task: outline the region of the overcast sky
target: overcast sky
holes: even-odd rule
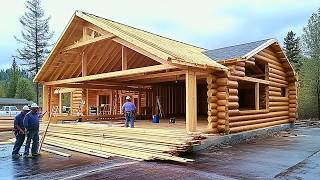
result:
[[[292,30],[299,35],[302,33],[302,29],[306,24],[308,19],[320,6],[320,0],[214,0],[112,0],[43,0],[42,4],[47,14],[52,16],[50,23],[50,28],[55,31],[55,35],[52,40],[53,43],[57,40],[75,10],[79,10],[90,13],[165,36],[202,47],[208,49],[212,49],[237,44],[269,38],[277,38],[281,43],[288,31]],[[11,57],[19,46],[13,37],[15,35],[20,35],[21,27],[19,19],[23,14],[25,10],[25,0],[7,0],[2,2],[2,7],[0,13],[1,20],[0,47],[0,69],[11,67],[10,66],[12,59]]]

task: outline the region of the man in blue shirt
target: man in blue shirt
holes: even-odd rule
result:
[[[36,156],[38,155],[39,137],[39,113],[38,115],[39,106],[35,103],[34,102],[31,106],[31,111],[28,113],[26,115],[24,119],[24,126],[26,130],[26,132],[27,138],[25,147],[24,156],[28,156],[29,155],[29,151],[31,142],[32,139],[32,143],[31,152],[32,156]]]
[[[124,103],[122,107],[122,111],[125,117],[125,127],[129,127],[129,122],[130,124],[130,128],[133,128],[134,126],[134,121],[135,117],[134,116],[136,109],[135,105],[131,101],[131,100],[130,96],[126,96],[126,102]]]
[[[22,110],[14,119],[14,131],[16,139],[12,153],[13,158],[14,157],[16,157],[20,156],[19,152],[22,145],[25,139],[25,129],[23,123],[24,118],[25,116],[29,111],[30,110],[28,106],[24,106]]]

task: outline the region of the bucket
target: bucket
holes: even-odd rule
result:
[[[159,123],[159,116],[157,115],[153,115],[152,118],[152,123]]]

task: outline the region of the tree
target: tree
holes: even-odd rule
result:
[[[285,52],[289,60],[293,65],[297,73],[299,73],[302,65],[301,58],[301,50],[299,46],[300,37],[295,37],[296,35],[293,31],[289,31],[291,32],[288,32],[286,37],[284,39],[284,46]]]
[[[22,38],[14,37],[18,42],[23,44],[23,47],[21,49],[17,49],[17,53],[16,57],[24,61],[28,67],[28,71],[30,71],[33,77],[37,73],[45,58],[49,52],[48,48],[50,47],[49,41],[52,37],[54,33],[49,30],[49,21],[51,17],[46,17],[43,9],[41,6],[41,0],[26,0],[26,7],[27,9],[24,15],[20,18],[20,22],[23,28],[21,34]],[[39,102],[39,86],[37,82],[36,87],[37,104]]]
[[[6,96],[10,98],[14,98],[15,97],[17,84],[19,77],[19,70],[15,59],[13,59],[11,70],[9,82],[9,84],[7,89]]]
[[[315,81],[315,86],[314,88],[316,92],[317,98],[318,117],[320,117],[320,65],[320,8],[319,8],[317,13],[313,13],[309,19],[306,27],[304,27],[302,36],[305,54],[311,58],[311,61],[314,61],[316,68],[315,72],[314,73],[313,71],[314,79],[309,79]]]
[[[35,93],[33,89],[32,83],[29,79],[22,77],[20,77],[18,81],[17,86],[15,97],[16,98],[31,100],[34,100],[35,98]]]

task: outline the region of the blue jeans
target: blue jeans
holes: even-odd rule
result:
[[[29,155],[29,151],[31,142],[32,139],[32,143],[31,152],[33,154],[37,154],[38,152],[39,140],[39,136],[38,131],[34,130],[29,130],[27,134],[27,138],[25,148],[24,155]]]
[[[135,120],[134,115],[132,112],[125,112],[125,127],[129,127],[130,125],[130,128],[134,128],[134,118]]]
[[[17,134],[16,135],[16,139],[12,153],[12,155],[15,155],[19,153],[20,149],[24,142],[25,138],[25,134],[19,133]]]

